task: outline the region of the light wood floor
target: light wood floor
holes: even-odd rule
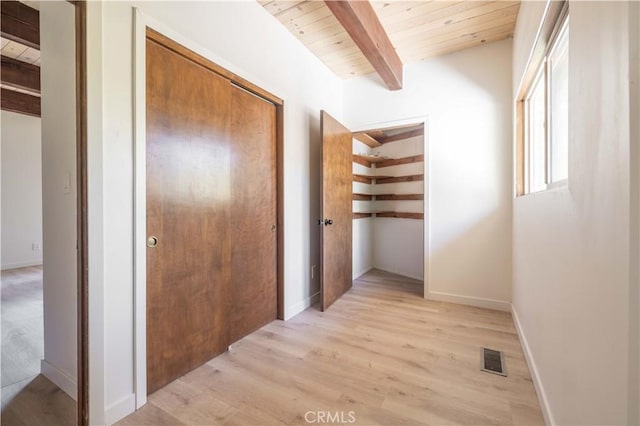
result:
[[[1,326],[2,330],[1,351],[2,356],[1,365],[1,409],[0,420],[2,425],[68,425],[75,424],[75,402],[55,385],[39,374],[40,370],[40,362],[44,355],[43,311],[42,266],[1,271]]]
[[[1,350],[2,354],[1,369],[1,384],[3,388],[36,376],[40,371],[40,362],[44,353],[42,266],[31,267],[1,271],[1,325],[2,331]]]
[[[446,303],[426,301],[421,297],[422,285],[416,281],[379,271],[372,271],[354,282],[354,287],[323,314],[313,307],[286,322],[275,321],[232,345],[231,351],[216,358],[149,396],[148,404],[118,424],[125,425],[210,425],[217,424],[240,425],[304,424],[309,420],[317,420],[317,411],[336,413],[347,423],[353,415],[356,424],[400,425],[405,424],[544,424],[537,399],[510,314],[506,313]],[[481,345],[505,351],[508,378],[479,371]]]

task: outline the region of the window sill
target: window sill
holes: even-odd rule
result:
[[[563,190],[568,189],[568,178],[560,181],[554,182],[550,184],[547,184],[545,189],[542,189],[538,191],[526,193],[526,194],[517,195],[513,198],[520,198],[525,197],[531,195],[555,192]]]

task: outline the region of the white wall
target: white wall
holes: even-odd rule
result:
[[[420,280],[424,278],[424,220],[376,217],[374,221],[373,228],[373,263],[375,268]],[[420,136],[386,144],[373,150],[383,157],[398,158],[424,154],[424,136]],[[375,194],[403,193],[424,194],[424,181],[415,181],[378,185],[373,185],[372,189]],[[376,211],[393,211],[419,213],[423,213],[424,202],[419,200],[403,201],[382,201],[378,200],[374,202]],[[374,173],[381,175],[400,176],[406,175],[424,174],[424,162],[418,162],[382,168]]]
[[[629,62],[630,80],[630,103],[631,173],[631,241],[630,260],[629,339],[630,343],[629,350],[630,367],[629,376],[629,413],[628,424],[640,424],[640,370],[640,3],[631,1],[629,17],[629,46],[630,58]]]
[[[511,41],[507,40],[405,66],[403,90],[389,92],[376,76],[366,76],[345,81],[345,123],[352,128],[365,128],[370,124],[421,116],[429,116],[429,141],[431,200],[430,272],[428,277],[429,297],[508,310],[511,297],[511,166]]]
[[[1,269],[8,269],[42,264],[42,180],[41,157],[41,118],[11,112],[1,111],[1,162],[2,230]],[[32,248],[34,243],[38,245],[39,249]]]
[[[629,59],[629,2],[579,2],[570,2],[569,153],[569,187],[517,197],[513,205],[513,306],[547,421],[554,424],[638,424],[630,413],[637,410],[638,401],[630,390],[637,379],[637,354],[632,359],[629,342],[638,345],[638,335],[630,335],[630,295],[634,294],[630,285],[630,224],[638,222],[638,217],[630,218]],[[514,85],[519,84],[535,31],[540,23],[540,7],[524,1],[518,18],[514,46]]]
[[[285,315],[289,317],[306,308],[319,289],[318,276],[311,281],[311,266],[319,263],[319,228],[316,221],[320,216],[320,141],[319,115],[322,108],[340,120],[342,116],[342,82],[305,48],[273,17],[256,2],[107,2],[89,9],[89,19],[96,24],[87,28],[93,48],[91,63],[102,74],[101,83],[95,73],[88,78],[93,95],[89,100],[89,114],[96,117],[90,124],[89,132],[101,129],[100,138],[91,140],[89,156],[97,163],[88,172],[103,184],[90,189],[89,197],[104,205],[102,211],[93,211],[90,222],[102,224],[93,231],[95,238],[104,238],[104,254],[94,248],[93,262],[104,274],[93,278],[90,286],[96,285],[96,291],[90,294],[92,304],[100,304],[101,291],[104,295],[103,316],[94,319],[105,323],[104,348],[104,402],[107,412],[107,421],[113,421],[126,414],[134,389],[133,352],[133,183],[132,38],[133,6],[211,52],[210,59],[280,97],[285,101],[284,179],[285,231]],[[103,411],[93,405],[92,422],[101,422]]]
[[[75,10],[72,4],[62,1],[41,3],[40,14],[41,47],[42,141],[43,245],[44,336],[45,352],[42,364],[42,373],[70,395],[75,396],[77,391],[76,386],[77,323],[76,248],[76,149],[75,58]]]

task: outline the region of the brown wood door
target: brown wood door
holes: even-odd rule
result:
[[[231,98],[233,89],[229,81],[148,38],[147,42],[146,87],[147,114],[146,119],[147,235],[157,237],[157,246],[147,249],[147,388],[150,393],[226,350],[229,343],[229,286],[231,269],[230,196],[231,188],[229,132]]]
[[[321,291],[321,309],[325,310],[347,291],[352,285],[352,151],[352,132],[324,111],[321,111],[322,150],[322,218],[325,222],[322,226]]]
[[[240,88],[233,87],[230,130],[232,187],[231,220],[232,243],[231,318],[230,340],[234,342],[276,318],[277,314],[277,286],[276,177],[276,109],[274,105]]]

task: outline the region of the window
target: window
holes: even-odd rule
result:
[[[569,48],[569,20],[566,4],[556,16],[554,25],[550,28],[544,50],[537,61],[530,61],[537,66],[526,73],[524,81],[528,82],[523,89],[517,107],[518,128],[516,180],[518,196],[545,190],[562,184],[568,180],[568,90],[569,68],[568,56]]]

